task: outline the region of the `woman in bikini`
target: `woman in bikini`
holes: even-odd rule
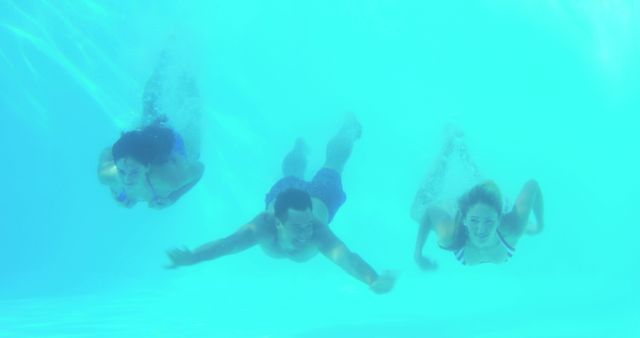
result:
[[[419,225],[414,257],[418,265],[424,270],[436,269],[437,264],[423,255],[423,248],[430,232],[433,231],[437,237],[437,243],[442,249],[452,251],[456,259],[465,265],[475,265],[485,263],[504,263],[514,254],[516,245],[525,232],[529,234],[536,234],[543,230],[544,225],[542,192],[536,180],[529,180],[522,189],[512,209],[506,209],[499,187],[492,181],[481,179],[477,168],[469,156],[462,133],[455,130],[449,133],[438,159],[417,194],[412,209],[412,217]],[[457,200],[444,198],[442,192],[445,178],[450,160],[454,154],[466,168],[472,172],[474,182]],[[536,220],[535,226],[529,224],[529,215],[533,210]]]
[[[141,127],[135,130],[126,132],[110,147],[104,150],[100,157],[98,169],[98,180],[109,187],[114,198],[120,205],[130,208],[139,202],[147,202],[149,207],[160,209],[173,204],[199,181],[204,171],[204,165],[199,161],[198,136],[189,135],[188,141],[169,124],[165,115],[159,112],[159,97],[164,93],[161,81],[166,73],[166,61],[164,56],[146,85],[143,97],[143,113]],[[177,90],[184,96],[179,103],[190,108],[180,107],[181,113],[187,112],[199,116],[198,106],[194,108],[192,102],[197,106],[198,98],[197,88],[190,77],[181,77]],[[187,130],[193,133],[198,127],[189,126]],[[192,123],[198,123],[197,119],[193,119]]]

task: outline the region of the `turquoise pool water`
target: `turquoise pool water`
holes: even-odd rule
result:
[[[293,1],[220,1],[156,2],[5,0],[0,3],[0,128],[2,193],[0,203],[0,337],[486,337],[636,337],[640,278],[636,243],[639,236],[637,217],[637,130],[640,99],[640,4],[635,1]],[[320,256],[304,264],[271,259],[255,248],[238,255],[174,271],[165,270],[167,249],[184,245],[191,247],[227,235],[263,209],[263,196],[280,174],[280,162],[297,137],[303,136],[311,147],[308,177],[323,164],[325,143],[341,125],[344,113],[355,112],[364,128],[342,178],[349,199],[331,224],[335,233],[379,271],[392,270],[400,276],[393,292],[378,296]],[[462,266],[430,239],[425,250],[440,265],[436,271],[421,272],[412,259],[417,227],[408,215],[414,194],[442,144],[444,126],[452,122],[464,130],[470,151],[485,176],[493,178],[512,201],[528,178],[538,179],[545,197],[546,229],[540,236],[523,238],[513,259],[502,265]],[[139,118],[143,87],[163,51],[171,53],[173,62],[196,78],[202,96],[202,162],[207,166],[203,180],[174,205],[159,212],[140,205],[132,209],[119,208],[96,178],[98,154]],[[176,123],[184,123],[185,115],[169,116]]]

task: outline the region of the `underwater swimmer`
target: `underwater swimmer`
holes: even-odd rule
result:
[[[109,186],[116,201],[126,207],[133,207],[137,202],[146,201],[151,208],[163,208],[173,204],[196,184],[202,176],[204,169],[202,163],[195,161],[189,161],[184,153],[181,137],[171,129],[160,125],[153,125],[140,130],[125,132],[112,148],[104,150],[101,156],[99,167],[99,178],[102,183]]]
[[[476,178],[480,181],[477,168],[470,158],[461,132],[457,131],[449,134],[439,158],[416,195],[412,210],[412,217],[419,225],[414,257],[418,265],[424,270],[435,269],[437,264],[424,256],[422,252],[430,231],[436,232],[438,244],[442,249],[452,251],[458,261],[465,265],[475,265],[485,263],[503,263],[514,255],[517,242],[525,233],[532,234],[540,233],[544,227],[544,207],[541,189],[535,180],[531,180],[524,185],[512,209],[503,213],[503,198],[497,185],[492,181],[480,182],[464,193],[456,202],[441,199],[442,182],[450,155],[456,152],[472,171]],[[533,228],[529,228],[529,216],[532,211],[537,221]]]
[[[197,160],[198,155],[195,146],[186,143],[184,137],[168,125],[166,116],[160,114],[158,110],[158,97],[160,93],[160,81],[165,63],[163,58],[146,85],[143,100],[143,124],[141,128],[123,133],[113,146],[104,150],[99,158],[98,175],[99,181],[109,187],[115,200],[122,206],[129,208],[140,202],[147,202],[149,207],[159,209],[172,205],[199,181],[204,171],[204,165]],[[191,97],[197,97],[197,90],[191,79],[186,79],[183,90]]]
[[[175,249],[168,252],[170,263],[169,268],[173,268],[200,263],[227,255],[238,253],[256,245],[260,245],[267,255],[276,258],[286,258],[300,262],[306,261],[320,252],[345,271],[367,285],[376,293],[387,293],[394,287],[395,278],[388,274],[379,274],[358,255],[352,252],[329,228],[329,224],[340,207],[347,199],[342,187],[341,174],[345,164],[350,155],[355,141],[360,138],[361,127],[354,117],[349,117],[338,134],[327,144],[326,160],[323,168],[317,172],[310,183],[303,179],[306,163],[306,147],[302,141],[298,140],[295,147],[284,159],[282,166],[284,177],[274,184],[265,199],[266,211],[259,214],[251,221],[229,236],[203,245],[193,250],[185,249]]]

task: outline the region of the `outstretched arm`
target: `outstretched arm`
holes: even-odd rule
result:
[[[528,224],[529,216],[532,210],[536,218],[537,225],[536,229],[532,233],[538,233],[542,231],[544,227],[544,206],[542,193],[538,183],[534,180],[530,180],[525,184],[518,197],[515,205],[512,211],[505,215],[500,230],[506,235],[518,238],[524,233]]]
[[[345,271],[351,275],[369,286],[375,293],[385,293],[390,291],[394,287],[395,278],[386,274],[378,275],[375,270],[358,255],[350,251],[343,242],[332,233],[328,228],[324,227],[318,235],[318,243],[320,251],[333,262],[339,266]]]
[[[182,266],[197,264],[204,261],[211,260],[227,255],[237,253],[247,249],[258,243],[261,237],[265,235],[264,228],[264,215],[260,214],[251,222],[243,226],[233,234],[227,237],[207,243],[199,247],[192,251],[188,249],[175,249],[171,250],[167,253],[172,263],[167,268],[176,268]]]

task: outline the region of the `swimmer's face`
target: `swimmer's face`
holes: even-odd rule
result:
[[[499,216],[495,209],[488,205],[483,203],[479,203],[470,207],[463,221],[464,225],[468,231],[469,238],[473,245],[481,248],[491,245],[496,234],[499,223]]]
[[[118,175],[120,179],[125,186],[130,187],[136,186],[143,183],[149,168],[136,160],[131,158],[122,158],[117,161],[116,164],[118,171]]]
[[[314,228],[314,218],[310,208],[303,211],[289,209],[286,221],[279,224],[278,228],[283,238],[290,244],[295,247],[301,247],[307,244],[312,239]]]

